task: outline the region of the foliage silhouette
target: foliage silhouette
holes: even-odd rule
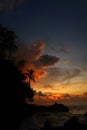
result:
[[[0,58],[3,58],[1,57],[6,58],[7,58],[11,59],[12,55],[12,53],[16,51],[17,49],[17,36],[15,32],[11,30],[7,29],[9,28],[3,27],[0,23]]]
[[[3,99],[1,103],[1,106],[2,110],[1,108],[2,112],[4,109],[3,118],[9,118],[5,121],[8,123],[8,127],[10,130],[10,126],[14,126],[15,129],[19,123],[23,119],[27,116],[28,106],[25,102],[25,97],[29,97],[31,100],[33,97],[33,91],[28,85],[28,84],[22,82],[24,78],[25,78],[23,74],[21,74],[21,73],[15,65],[14,63],[8,60],[0,60],[0,89],[1,89],[0,91],[2,95],[2,99]],[[29,116],[29,111],[28,114]]]
[[[31,104],[29,106],[29,110],[31,110],[37,113],[38,112],[44,113],[45,112],[51,112],[56,113],[69,112],[69,108],[66,106],[65,105],[56,103],[56,106],[55,104],[47,106],[43,105],[39,105]],[[43,115],[44,117],[44,114]]]
[[[87,111],[84,115],[84,117],[87,117]]]
[[[52,123],[48,120],[44,122],[44,128],[42,128],[48,130],[52,128]]]
[[[87,129],[87,125],[83,123],[80,123],[78,117],[76,116],[72,116],[74,117],[71,117],[68,121],[64,123],[64,127],[67,129],[76,129],[74,128],[81,129],[85,129],[83,130]]]
[[[36,78],[37,78],[35,75],[35,71],[32,69],[29,70],[28,69],[25,75],[28,77],[29,81],[29,85],[31,88],[31,81],[36,82]]]
[[[23,82],[25,78],[26,78],[24,74],[22,74],[20,70],[18,68],[14,62],[12,58],[12,53],[18,49],[16,48],[18,48],[16,44],[17,42],[17,38],[16,34],[12,31],[4,27],[0,24],[0,94],[2,95],[1,102],[1,112],[3,113],[1,117],[2,121],[2,124],[8,124],[7,125],[7,129],[12,130],[17,130],[19,125],[21,122],[23,120],[28,116],[32,114],[29,110],[28,112],[28,104],[26,104],[25,99],[26,97],[32,100],[33,100],[34,93],[33,89],[31,89],[28,83],[25,83]],[[3,126],[3,130],[4,129],[5,125]]]

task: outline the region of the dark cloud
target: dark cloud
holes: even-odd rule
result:
[[[58,79],[56,80],[62,81],[73,78],[77,76],[79,76],[82,71],[81,69],[77,68],[71,69],[57,68],[49,68],[48,70],[49,72],[48,77],[52,79],[50,80],[54,79],[52,80]]]
[[[47,95],[45,94],[40,91],[36,93],[39,95],[37,96],[45,97]]]
[[[53,47],[55,46],[51,46],[50,50],[51,48],[51,50],[56,52],[57,53],[61,53],[68,54],[69,52],[69,45],[68,45],[65,43],[57,43],[57,46]]]
[[[68,45],[65,43],[59,43],[59,49],[57,51],[58,53],[62,53],[67,54],[69,53],[69,45]]]
[[[59,58],[54,56],[47,55],[43,55],[43,54],[45,47],[45,43],[40,41],[41,42],[34,43],[30,45],[28,45],[24,43],[20,43],[19,46],[18,50],[14,57],[15,57],[15,60],[20,69],[25,72],[27,69],[32,69],[36,70],[36,74],[38,78],[41,78],[46,76],[48,72],[47,73],[47,68],[55,64],[59,61]]]
[[[57,89],[60,89],[60,85],[62,85],[63,88],[67,87],[67,84],[68,86],[71,81],[71,79],[81,76],[81,75],[83,72],[84,71],[79,68],[74,68],[68,69],[60,67],[62,68],[57,67],[59,68],[55,67],[49,67],[51,68],[47,68],[48,73],[47,73],[46,77],[43,78],[45,79],[41,79],[41,83],[44,84],[44,83],[46,84],[42,87],[47,86],[50,88],[55,89],[55,85],[54,87],[55,83],[57,83]]]
[[[80,95],[80,94],[75,95],[71,94],[66,93],[68,94],[63,94],[61,99],[61,97],[60,96],[60,100],[58,99],[60,102],[65,102],[63,103],[67,102],[68,103],[69,101],[69,104],[75,104],[73,105],[77,104],[75,105],[83,104],[87,105],[87,96],[84,96],[84,94]]]
[[[70,98],[71,97],[70,94],[67,93],[62,96],[65,98]]]
[[[87,92],[85,92],[84,95],[87,96]]]
[[[39,60],[36,62],[36,66],[41,67],[47,67],[53,65],[59,61],[59,58],[54,56],[51,56],[46,54],[46,55],[41,56]]]
[[[39,102],[43,104],[48,104],[46,105],[51,104],[55,103],[54,102],[54,101],[60,103],[58,102],[63,103],[67,105],[77,105],[81,104],[79,105],[83,104],[87,105],[87,96],[84,96],[84,94],[80,95],[79,94],[77,95],[73,94],[75,95],[67,93],[63,94],[59,93],[50,93],[52,92],[48,93],[43,93],[41,91],[37,92],[37,93],[36,97],[38,98],[35,98],[34,102],[38,102],[39,104]]]
[[[59,54],[60,52],[63,53],[68,54],[69,53],[65,48],[61,48],[58,50],[57,51]]]
[[[45,47],[45,43],[41,42],[37,42],[39,43],[28,45],[24,44],[26,43],[21,43],[19,44],[19,48],[15,56],[17,58],[15,58],[17,63],[21,66],[25,68],[25,69],[30,67],[34,67],[34,61],[35,63],[38,59],[39,60],[40,57],[43,53],[43,51]]]

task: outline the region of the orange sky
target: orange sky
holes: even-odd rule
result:
[[[47,103],[48,104],[55,102],[62,102],[67,103],[74,102],[85,103],[87,99],[87,80],[86,82],[87,75],[86,71],[80,67],[72,66],[72,64],[67,59],[63,61],[61,61],[61,59],[59,57],[51,55],[44,55],[45,43],[41,42],[36,43],[30,45],[32,46],[24,46],[26,45],[22,44],[17,55],[17,61],[21,56],[23,60],[24,58],[26,62],[25,62],[24,66],[20,66],[22,67],[22,70],[26,71],[26,70],[31,68],[35,70],[35,74],[38,78],[37,80],[36,78],[36,83],[31,82],[31,86],[35,91],[36,89],[36,94],[34,98],[36,103],[41,104]],[[21,51],[22,50],[24,51]]]

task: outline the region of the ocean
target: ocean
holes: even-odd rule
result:
[[[74,114],[85,114],[86,111],[87,113],[87,105],[75,105],[71,106],[68,106],[68,108],[69,108],[71,113]]]
[[[44,126],[44,122],[48,120],[49,121],[51,122],[53,127],[58,126],[62,126],[64,125],[64,121],[65,122],[73,116],[77,116],[80,122],[87,123],[87,118],[84,118],[85,111],[86,113],[87,111],[87,105],[83,106],[84,105],[79,105],[77,106],[67,106],[70,108],[70,112],[64,113],[65,112],[57,113],[50,112],[38,113],[34,114],[33,116],[26,119],[22,122],[21,126],[21,130],[29,130],[29,128],[38,128],[38,129],[43,127]]]

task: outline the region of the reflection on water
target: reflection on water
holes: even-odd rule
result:
[[[74,114],[85,114],[85,113],[87,110],[87,105],[75,105],[73,106],[68,106],[70,110],[71,113]]]

